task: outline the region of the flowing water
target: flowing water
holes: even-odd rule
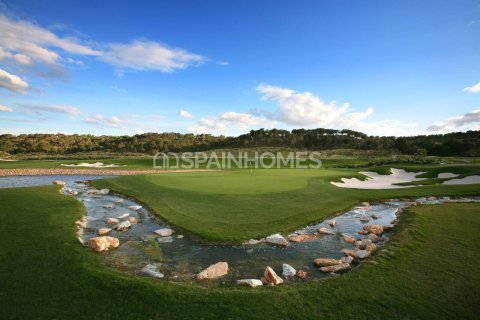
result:
[[[364,224],[390,224],[395,220],[400,209],[408,205],[407,201],[393,201],[357,207],[336,217],[336,226],[330,227],[326,221],[297,230],[295,234],[313,234],[321,227],[326,227],[335,233],[331,235],[321,235],[312,240],[299,243],[290,242],[287,247],[274,246],[265,242],[253,245],[220,245],[202,244],[189,235],[180,233],[144,208],[133,210],[129,207],[139,205],[134,200],[111,193],[103,195],[93,194],[94,189],[85,180],[105,178],[101,176],[80,176],[37,176],[0,178],[0,187],[12,187],[51,184],[52,180],[58,179],[66,182],[63,192],[72,195],[85,205],[87,213],[87,224],[82,235],[82,240],[85,245],[91,237],[96,237],[98,228],[109,227],[106,222],[108,218],[117,218],[121,221],[133,217],[139,221],[125,231],[112,231],[108,235],[120,239],[120,247],[100,254],[105,264],[127,272],[145,276],[141,269],[147,265],[154,265],[169,281],[197,282],[194,278],[195,274],[212,264],[225,260],[229,265],[230,270],[227,276],[215,281],[202,281],[201,284],[207,286],[230,285],[239,279],[251,278],[258,279],[262,277],[266,266],[271,266],[280,276],[282,272],[282,264],[286,263],[297,269],[307,270],[309,279],[332,276],[321,272],[314,266],[313,260],[317,258],[342,258],[341,248],[354,249],[353,245],[347,243],[341,238],[344,233],[359,239],[365,238],[357,232],[362,229]],[[159,237],[154,234],[155,230],[168,227],[175,231],[171,237]],[[453,200],[446,198],[421,198],[417,200],[423,203],[440,203]],[[378,219],[370,218],[369,222],[361,222],[359,218],[373,215]],[[285,282],[296,282],[303,281],[296,277],[289,277]],[[471,201],[471,199],[458,199],[452,201]],[[383,240],[376,245],[382,246]],[[389,237],[387,232],[383,237]]]

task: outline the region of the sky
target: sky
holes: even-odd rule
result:
[[[357,130],[372,135],[406,136],[420,134],[433,134],[480,129],[480,0],[439,0],[409,1],[308,0],[290,1],[279,0],[137,1],[78,0],[62,1],[0,0],[0,134],[49,133],[112,135],[128,135],[152,132],[206,133],[230,136],[261,128],[324,128]]]

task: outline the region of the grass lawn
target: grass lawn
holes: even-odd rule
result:
[[[0,303],[1,319],[237,319],[472,319],[478,319],[480,300],[480,254],[478,250],[480,221],[480,204],[451,204],[439,206],[423,206],[405,212],[386,249],[379,251],[358,269],[341,276],[322,281],[313,281],[300,285],[257,288],[222,288],[210,289],[171,283],[117,273],[101,266],[98,254],[80,246],[75,237],[74,221],[83,214],[82,204],[73,199],[59,194],[56,186],[0,190]]]
[[[465,185],[461,186],[435,185],[402,189],[380,190],[367,190],[339,188],[330,184],[332,180],[338,181],[342,177],[358,175],[356,171],[349,169],[322,169],[314,170],[283,169],[279,170],[238,170],[213,172],[179,173],[137,176],[129,176],[93,181],[94,185],[100,188],[108,188],[133,197],[148,205],[151,209],[164,219],[175,225],[200,236],[204,239],[220,242],[233,243],[253,238],[258,238],[277,232],[285,233],[345,210],[360,202],[399,197],[415,197],[437,195],[479,195],[479,185]]]

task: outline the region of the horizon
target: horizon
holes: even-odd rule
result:
[[[0,1],[0,134],[83,134],[117,136],[150,133],[212,134],[233,137],[263,128],[284,130],[325,128],[339,130],[348,129],[374,136],[416,136],[480,130],[480,2],[471,0],[442,3],[435,1],[393,3],[376,1],[361,4],[354,1],[338,3],[305,1],[298,4],[282,1],[211,1],[203,3],[192,1],[138,3],[105,1],[101,3],[91,1],[59,2],[50,0],[34,3],[24,0]]]

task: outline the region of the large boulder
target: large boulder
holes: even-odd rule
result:
[[[229,269],[228,264],[227,262],[218,262],[218,263],[211,265],[210,266],[199,273],[196,275],[197,280],[210,279],[215,279],[224,276],[228,273]]]
[[[368,236],[369,239],[374,243],[378,242],[379,238],[378,236],[372,233],[369,233]]]
[[[110,228],[100,228],[100,230],[99,228],[97,232],[98,234],[98,235],[102,236],[107,234],[113,230]]]
[[[337,272],[345,271],[350,269],[350,264],[346,263],[342,263],[340,264],[331,266],[321,267],[320,270],[321,271],[326,273]]]
[[[293,267],[288,264],[286,264],[284,263],[282,267],[282,275],[285,277],[291,276],[295,276],[296,272],[296,271]]]
[[[308,275],[308,273],[306,271],[302,270],[297,270],[297,274],[296,272],[297,277],[299,277],[301,279],[306,279]]]
[[[107,224],[111,225],[115,225],[119,223],[119,220],[115,218],[109,218],[108,217]]]
[[[166,237],[171,236],[174,232],[175,231],[169,228],[162,228],[154,231],[154,233],[162,237]]]
[[[355,244],[356,240],[356,239],[350,236],[345,234],[344,236],[343,234],[343,240],[348,243]]]
[[[274,234],[267,237],[266,238],[266,242],[276,245],[287,246],[288,244],[288,242],[282,235],[278,234]]]
[[[283,279],[277,275],[273,269],[270,267],[268,265],[264,273],[264,277],[265,281],[269,284],[277,285],[283,283]]]
[[[384,228],[383,225],[375,224],[371,224],[373,225],[364,225],[363,228],[365,230],[376,235],[380,235],[384,232]]]
[[[355,252],[355,257],[359,259],[364,259],[370,256],[371,253],[369,251],[365,250],[358,250],[356,251]]]
[[[342,263],[340,260],[328,258],[318,258],[314,260],[314,264],[318,266],[324,267],[325,266],[330,266],[337,265]]]
[[[91,238],[88,242],[88,246],[94,250],[98,252],[109,250],[109,249],[118,247],[120,243],[119,244],[119,239],[118,239],[114,237],[104,236],[99,236],[101,237],[97,237]]]
[[[318,229],[318,232],[321,234],[329,235],[333,235],[334,233],[334,232],[325,227],[322,227]]]
[[[312,234],[303,234],[299,235],[296,235],[289,237],[289,240],[293,242],[302,242],[304,241],[316,239],[316,236]]]
[[[119,223],[118,223],[115,228],[118,231],[124,231],[131,227],[131,223],[128,221],[123,221]]]
[[[237,280],[237,284],[240,285],[248,286],[253,287],[262,286],[263,284],[261,280],[257,279],[240,279],[242,280]]]

